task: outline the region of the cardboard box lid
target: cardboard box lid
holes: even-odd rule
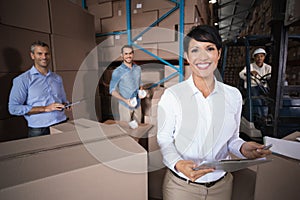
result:
[[[0,160],[0,174],[1,178],[0,185],[0,194],[3,189],[53,176],[60,175],[64,173],[70,173],[71,171],[84,169],[88,167],[99,165],[104,165],[114,170],[129,173],[145,173],[147,170],[147,155],[145,150],[131,138],[127,136],[99,141],[90,142],[83,144],[77,144],[62,148],[50,149],[40,152]]]
[[[273,145],[270,150],[275,153],[289,157],[295,159],[300,160],[300,142],[296,140],[296,137],[299,137],[300,135],[299,131],[294,133],[282,139],[273,138],[271,137],[265,136],[264,139],[266,145],[270,144],[274,144]]]
[[[64,123],[56,126],[64,133],[58,134],[42,136],[23,139],[0,143],[0,159],[6,159],[12,157],[24,155],[31,154],[48,150],[60,148],[74,145],[92,141],[103,140],[110,138],[122,136],[126,136],[126,132],[116,124],[108,125],[86,119],[79,119],[73,121],[74,125],[72,127],[72,122]]]

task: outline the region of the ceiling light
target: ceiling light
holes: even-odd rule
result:
[[[216,22],[213,24],[216,26],[218,26],[218,23]]]
[[[208,2],[212,4],[217,3],[217,0],[211,0]]]

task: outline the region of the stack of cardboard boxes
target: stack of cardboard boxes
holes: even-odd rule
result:
[[[62,76],[68,99],[72,102],[73,87],[77,73],[95,74],[95,72],[89,73],[87,72],[98,70],[97,57],[88,63],[89,69],[81,70],[81,64],[96,45],[95,36],[94,17],[80,6],[75,4],[68,0],[34,0],[22,1],[14,0],[8,1],[0,0],[0,23],[1,35],[0,50],[3,57],[0,61],[0,79],[4,81],[1,98],[0,138],[1,142],[13,139],[23,138],[27,136],[27,129],[25,120],[21,117],[15,117],[9,115],[7,106],[9,93],[12,85],[12,79],[32,66],[32,62],[29,55],[30,46],[33,41],[40,40],[49,44],[52,51],[52,62],[48,68]],[[86,109],[82,111],[86,115],[95,110]],[[68,118],[73,118],[72,112],[68,112]],[[83,84],[83,90],[91,86]],[[99,93],[96,98],[99,105]],[[76,96],[83,97],[82,92]],[[78,80],[78,82],[86,82],[83,80]],[[19,124],[17,127],[12,124]],[[86,106],[86,108],[90,108],[92,106]]]
[[[60,124],[55,130],[62,133],[6,142],[0,144],[0,174],[1,178],[0,185],[0,199],[4,200],[13,199],[75,199],[108,199],[117,200],[121,199],[144,200],[148,200],[147,185],[147,153],[140,145],[129,136],[117,125],[107,125],[85,119],[78,119],[72,123]]]

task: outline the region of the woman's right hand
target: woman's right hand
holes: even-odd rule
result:
[[[194,182],[195,181],[199,178],[203,176],[208,173],[212,172],[215,170],[212,168],[208,168],[196,170],[194,170],[197,166],[193,161],[189,160],[181,160],[177,162],[175,166],[176,170],[182,173],[187,177],[189,178],[189,180]]]

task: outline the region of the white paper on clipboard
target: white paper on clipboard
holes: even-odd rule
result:
[[[213,168],[216,170],[223,170],[227,172],[231,172],[235,171],[255,165],[261,164],[272,161],[271,159],[263,158],[259,158],[257,159],[236,159],[230,160],[212,161],[205,161],[201,163],[198,167],[193,170],[196,170],[206,168]]]
[[[264,137],[264,141],[266,145],[272,143],[273,145],[272,149],[271,147],[272,152],[289,157],[291,158],[300,160],[300,143],[297,141],[292,141],[283,139],[279,139],[266,136]]]

